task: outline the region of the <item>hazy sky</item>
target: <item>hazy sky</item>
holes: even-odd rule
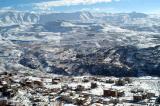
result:
[[[113,12],[131,12],[136,11],[136,12],[155,13],[160,13],[160,0],[0,0],[0,9],[13,9],[25,11],[49,11],[64,12],[83,11],[89,11],[104,12],[108,12],[106,13]]]

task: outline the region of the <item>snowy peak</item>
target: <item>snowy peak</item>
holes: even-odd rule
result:
[[[43,24],[51,21],[88,21],[93,19],[94,18],[90,12],[76,12],[72,13],[54,13],[44,14],[40,15],[40,19],[39,22]]]
[[[22,24],[26,23],[30,24],[33,23],[37,23],[38,21],[38,16],[35,14],[26,12],[12,11],[0,11],[0,23],[1,25],[6,24],[10,24],[8,25],[13,24]]]
[[[102,23],[107,23],[112,25],[121,26],[123,27],[127,25],[127,28],[129,24],[132,28],[133,25],[136,25],[150,26],[148,27],[159,24],[160,20],[160,17],[155,16],[146,14],[133,12],[131,13],[117,13],[113,14],[105,13],[92,13],[84,11],[82,12],[64,13],[33,13],[14,11],[0,11],[0,25],[4,25],[23,24],[41,24],[45,25],[46,23],[58,21],[64,22],[63,21],[81,22],[85,23],[89,22]]]
[[[1,25],[14,24],[22,24],[26,23],[30,24],[37,23],[44,24],[49,22],[58,21],[89,21],[93,19],[94,18],[90,12],[82,12],[66,13],[44,13],[40,14],[34,13],[23,12],[15,11],[0,11],[0,23]]]

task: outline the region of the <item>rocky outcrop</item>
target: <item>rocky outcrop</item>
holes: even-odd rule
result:
[[[38,62],[37,61],[30,58],[24,58],[20,60],[19,63],[23,65],[32,69],[36,69],[40,66]]]
[[[132,76],[151,75],[156,75],[160,76],[159,72],[160,68],[160,46],[144,49],[139,49],[133,46],[120,46],[122,47],[117,47],[109,50],[107,51],[97,51],[96,53],[84,56],[79,58],[80,61],[83,61],[81,65],[75,70],[83,70],[85,74],[86,71],[90,73],[90,74],[99,75],[118,76]],[[76,71],[75,73],[77,73]]]

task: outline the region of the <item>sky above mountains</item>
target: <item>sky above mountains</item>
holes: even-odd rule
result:
[[[131,12],[135,11],[135,12],[154,13],[160,13],[160,0],[0,0],[0,10],[12,10],[29,11],[45,12],[46,11],[51,12],[49,11],[58,12],[67,12],[82,11],[101,12],[113,13],[122,12]]]

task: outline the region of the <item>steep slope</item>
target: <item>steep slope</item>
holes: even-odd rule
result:
[[[94,18],[90,12],[76,12],[72,13],[53,13],[41,14],[40,17],[39,23],[43,24],[47,23],[51,21],[51,22],[56,21],[61,21],[59,20],[64,21],[85,21],[83,22],[91,21],[93,18],[94,20]]]
[[[0,24],[3,25],[19,24],[21,24],[28,23],[26,24],[37,23],[38,21],[38,16],[36,14],[24,12],[14,11],[0,11]]]

